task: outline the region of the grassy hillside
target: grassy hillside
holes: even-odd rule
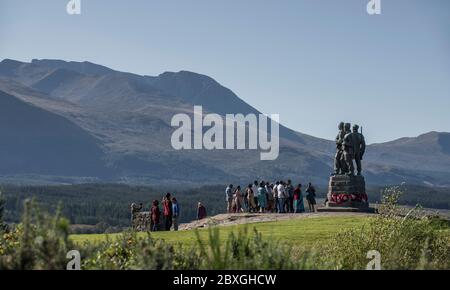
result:
[[[231,232],[236,233],[245,228],[249,230],[255,229],[263,235],[263,237],[273,240],[281,240],[290,244],[296,248],[311,248],[318,243],[325,243],[341,230],[362,226],[368,221],[369,217],[363,216],[358,217],[352,216],[341,216],[337,217],[321,217],[294,219],[285,221],[258,223],[245,225],[229,226],[220,227],[220,236],[221,242],[225,241]],[[186,230],[188,231],[170,232],[158,232],[152,233],[152,237],[159,239],[164,239],[167,243],[174,244],[178,244],[189,247],[195,244],[197,238],[194,230]],[[113,234],[109,235],[103,234],[96,234],[92,235],[71,235],[70,238],[75,244],[82,244],[85,242],[102,242],[108,239],[113,240],[117,238],[120,234]],[[208,229],[200,229],[198,231],[202,240],[208,240]],[[139,236],[145,236],[147,233],[140,233]]]

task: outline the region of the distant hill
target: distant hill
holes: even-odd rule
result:
[[[400,167],[410,169],[419,169],[431,171],[447,171],[450,167],[450,133],[431,132],[414,138],[402,138],[394,141],[381,144],[375,144],[370,147],[370,151],[368,151],[370,158],[378,160],[383,163],[388,163]]]
[[[0,174],[4,175],[19,174],[32,174],[86,177],[93,176],[104,178],[109,176],[113,173],[105,167],[105,156],[96,139],[85,131],[63,117],[26,103],[12,96],[0,91]]]
[[[42,166],[40,174],[65,175],[70,173],[70,167],[78,168],[85,163],[84,153],[96,164],[90,171],[83,171],[84,175],[103,180],[131,183],[177,183],[184,184],[246,182],[258,178],[268,178],[272,179],[287,178],[325,184],[331,171],[334,142],[299,133],[283,126],[280,127],[280,156],[277,160],[260,162],[259,152],[230,150],[214,151],[178,151],[171,149],[170,138],[174,129],[170,125],[172,115],[179,113],[192,114],[193,105],[202,105],[205,111],[223,115],[227,113],[259,113],[255,108],[208,76],[186,71],[176,72],[167,72],[155,77],[119,72],[100,65],[87,62],[68,62],[60,60],[34,60],[30,63],[5,59],[0,64],[0,90],[2,94],[12,96],[52,116],[58,116],[53,125],[72,124],[78,132],[69,135],[79,140],[80,147],[72,147],[77,153],[72,156],[82,156],[76,160],[63,158],[67,169],[63,171],[46,169],[47,164],[56,164],[62,158],[45,155],[47,163],[37,156],[31,161]],[[365,162],[367,180],[374,184],[397,183],[403,182],[435,185],[450,185],[449,133],[432,133],[420,137],[369,146]],[[32,133],[14,123],[3,124],[1,135],[8,130],[16,132],[9,142],[14,142],[20,138],[39,138],[39,131]],[[19,171],[6,168],[0,174],[4,176],[14,175],[19,181],[22,174],[31,174],[37,172],[24,167]],[[0,155],[0,164],[13,148],[5,147]],[[34,117],[23,113],[20,117],[27,122],[32,122]],[[23,148],[32,154],[27,158],[33,159],[32,148]],[[54,140],[56,147],[62,141]],[[47,130],[57,130],[49,126]]]
[[[374,144],[369,147],[367,155],[367,160],[376,164],[380,169],[384,169],[386,172],[403,176],[405,182],[414,183],[414,180],[421,180],[424,185],[450,185],[450,133],[440,132],[431,132],[412,138],[402,138],[394,141],[381,144]]]

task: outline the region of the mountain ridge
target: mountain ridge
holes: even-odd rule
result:
[[[0,90],[64,118],[73,123],[98,140],[106,159],[105,164],[117,174],[117,181],[128,182],[175,180],[182,182],[226,183],[230,180],[252,180],[256,178],[286,178],[297,179],[301,177],[319,183],[326,183],[331,169],[335,146],[333,141],[314,137],[280,126],[280,157],[277,161],[261,163],[255,151],[177,151],[172,149],[169,143],[173,129],[170,124],[172,115],[179,113],[192,114],[193,105],[203,105],[205,113],[211,112],[221,115],[228,113],[260,113],[256,109],[241,99],[229,89],[210,77],[190,71],[166,72],[154,77],[119,72],[103,66],[87,62],[67,62],[60,60],[37,60],[27,63],[5,59],[0,64]],[[430,132],[414,138],[402,138],[385,143],[368,145],[365,165],[367,178],[378,182],[399,183],[404,181],[439,185],[449,185],[450,167],[450,140],[447,134]],[[434,148],[433,154],[429,154],[428,148]],[[430,164],[423,163],[428,157]]]

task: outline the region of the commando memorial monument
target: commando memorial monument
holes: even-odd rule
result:
[[[336,154],[334,160],[334,170],[330,178],[329,183],[326,206],[318,209],[318,211],[374,211],[369,206],[368,197],[366,191],[365,180],[362,174],[362,162],[366,147],[365,139],[358,125],[352,125],[349,123],[340,122],[339,127],[339,132],[336,138]]]

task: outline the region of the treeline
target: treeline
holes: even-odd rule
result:
[[[157,189],[143,186],[131,186],[120,184],[84,184],[80,185],[42,186],[4,186],[0,187],[6,199],[5,218],[8,222],[17,223],[20,219],[24,200],[33,198],[42,209],[52,212],[60,205],[64,216],[69,219],[72,224],[96,225],[101,223],[103,228],[107,225],[111,226],[128,227],[130,223],[130,203],[144,203],[144,210],[148,210],[152,201],[156,199],[160,201],[167,192],[171,192],[179,201],[182,211],[181,222],[187,222],[196,219],[197,209],[197,204],[200,200],[207,207],[208,215],[214,215],[223,211],[224,203],[224,195],[222,186],[207,186],[195,189],[186,189],[170,190],[166,188]]]
[[[5,221],[15,223],[20,220],[24,200],[34,198],[41,208],[50,212],[54,212],[60,203],[63,214],[74,225],[90,225],[95,227],[80,227],[83,232],[119,231],[130,225],[130,206],[132,202],[144,204],[144,210],[148,210],[153,199],[161,201],[166,192],[170,192],[177,198],[181,207],[181,222],[185,223],[196,219],[197,209],[197,204],[200,200],[206,207],[209,216],[223,213],[225,209],[225,198],[224,193],[225,185],[207,186],[196,188],[179,188],[175,189],[163,188],[154,188],[142,186],[132,186],[120,184],[84,184],[80,185],[40,186],[1,186],[0,189],[6,198],[5,213]],[[450,209],[450,188],[431,188],[415,186],[407,186],[403,189],[405,193],[401,198],[400,203],[410,205],[420,204],[424,207],[443,209]],[[368,191],[370,202],[380,202],[382,187],[369,187]],[[326,186],[317,186],[318,190],[317,198],[321,199],[326,197]]]
[[[403,193],[399,200],[399,204],[406,205],[415,206],[417,203],[423,207],[437,209],[450,209],[450,188],[440,187],[429,187],[414,185],[405,185],[400,187]],[[385,187],[370,187],[367,189],[370,201],[371,202],[378,202],[381,200],[382,192]]]

